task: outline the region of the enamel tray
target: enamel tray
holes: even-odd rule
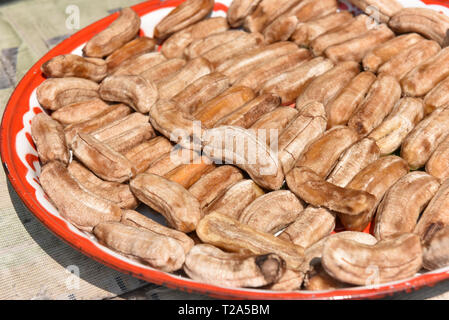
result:
[[[30,69],[14,91],[4,112],[0,132],[0,143],[2,162],[6,173],[12,185],[26,206],[46,227],[59,237],[84,254],[114,269],[153,283],[188,292],[195,292],[218,298],[233,299],[345,299],[380,298],[396,292],[411,291],[424,286],[430,286],[449,277],[449,267],[413,277],[405,280],[369,287],[359,287],[328,291],[311,291],[277,292],[255,289],[239,289],[205,284],[179,276],[162,272],[131,260],[112,251],[98,243],[92,236],[80,231],[66,221],[50,203],[46,197],[39,183],[40,166],[35,148],[31,137],[30,122],[34,115],[42,111],[36,97],[36,87],[45,80],[39,69],[42,64],[57,55],[72,53],[81,54],[81,49],[91,37],[108,26],[119,14],[115,13],[85,28],[64,41],[49,52]],[[180,4],[182,0],[152,0],[132,7],[142,18],[141,34],[152,36],[154,26],[175,7]],[[449,1],[437,0],[399,0],[405,7],[427,6],[449,15]],[[225,16],[226,12],[231,0],[216,1],[213,16]],[[341,9],[355,11],[356,9],[345,1],[341,1]]]

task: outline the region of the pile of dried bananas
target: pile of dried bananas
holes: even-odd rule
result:
[[[40,113],[32,121],[32,134],[42,165],[40,184],[61,215],[81,230],[93,233],[99,242],[123,255],[167,272],[175,272],[202,282],[233,287],[247,287],[277,290],[318,290],[386,282],[412,277],[423,268],[432,270],[449,264],[449,48],[445,48],[449,17],[427,8],[404,8],[394,0],[351,0],[366,13],[355,17],[348,12],[339,12],[337,0],[233,0],[226,17],[210,17],[214,0],[187,0],[167,15],[154,29],[154,38],[139,36],[140,17],[127,7],[111,25],[88,41],[81,56],[69,55],[57,56],[41,66],[47,78],[37,89],[38,100],[47,113]],[[165,217],[168,228],[133,210],[143,204]],[[370,225],[372,234],[362,233]]]

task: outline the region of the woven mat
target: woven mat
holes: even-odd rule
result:
[[[0,299],[191,299],[210,299],[204,296],[186,293],[146,283],[128,275],[122,274],[94,261],[75,250],[47,230],[29,211],[23,204],[7,180],[3,171],[0,169]],[[76,5],[80,11],[80,29],[114,12],[122,7],[137,4],[140,0],[22,0],[20,1],[2,1],[0,5],[0,111],[3,112],[8,99],[17,83],[34,63],[51,48],[77,30],[71,30],[66,23],[68,16],[66,12],[68,6]],[[423,299],[428,298],[449,299],[449,280],[432,288],[427,288],[407,294],[397,294],[389,299]]]

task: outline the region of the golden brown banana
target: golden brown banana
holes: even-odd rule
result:
[[[380,67],[391,59],[405,50],[406,50],[420,41],[424,38],[415,33],[411,33],[396,37],[378,46],[371,51],[366,54],[363,59],[363,66],[366,71],[377,72]]]
[[[293,193],[287,190],[279,190],[268,193],[257,198],[248,205],[241,213],[238,218],[240,222],[248,225],[260,231],[275,234],[296,220],[304,208],[301,203]]]
[[[449,103],[449,77],[442,81],[436,86],[425,96],[424,101],[424,109],[425,115],[432,113],[435,109],[439,108],[444,107]]]
[[[366,33],[373,24],[369,17],[363,14],[362,14],[347,23],[342,25],[337,28],[331,30],[319,36],[310,43],[310,47],[314,55],[317,56],[322,55],[325,50],[330,47],[334,45],[342,43],[349,40],[353,39]]]
[[[285,12],[290,8],[296,4],[301,2],[301,0],[263,0],[259,2],[256,8],[251,14],[247,16],[244,22],[244,28],[252,33],[257,32],[261,32],[273,21],[278,17]]]
[[[194,241],[187,235],[182,232],[164,226],[160,224],[140,213],[132,210],[123,210],[121,221],[121,223],[130,226],[147,230],[157,235],[165,236],[173,239],[180,243],[184,250],[186,255],[194,245]]]
[[[175,58],[182,58],[184,54],[184,50],[194,41],[199,39],[203,39],[211,35],[227,31],[229,28],[226,18],[220,17],[216,17],[203,20],[189,27],[179,31],[174,34],[167,39],[163,44],[161,51],[164,56],[170,59]]]
[[[228,125],[233,126],[239,126],[243,128],[249,128],[259,119],[265,114],[269,113],[275,109],[279,106],[281,102],[279,97],[273,94],[262,94],[250,101],[245,104],[241,107],[230,114],[220,119],[215,125],[216,126]]]
[[[361,71],[358,63],[353,61],[347,61],[339,64],[325,73],[311,81],[311,82],[296,100],[296,107],[300,109],[307,104],[315,101],[323,103],[325,107],[329,102],[333,100],[338,93],[349,84],[352,79]]]
[[[108,139],[103,142],[108,145],[114,150],[120,153],[125,154],[125,153],[141,143],[154,137],[155,133],[150,123],[144,123],[146,124],[139,125],[133,128],[118,135]]]
[[[327,181],[339,187],[344,187],[363,169],[380,157],[380,150],[375,141],[370,138],[364,138],[350,147],[344,152],[341,155],[332,171],[328,176]]]
[[[310,61],[304,63],[293,69],[267,81],[264,85],[261,91],[263,93],[273,93],[279,95],[282,99],[282,103],[286,105],[294,102],[301,92],[311,80],[323,74],[333,68],[334,64],[329,60],[322,57],[318,57]]]
[[[418,221],[419,216],[424,209],[439,189],[440,185],[437,179],[424,172],[418,172],[409,173],[396,182],[385,195],[378,208],[375,221],[374,234],[378,240],[390,238],[402,233],[412,233]]]
[[[250,179],[244,179],[246,180],[239,181],[229,187],[221,196],[217,198],[204,209],[204,214],[208,214],[215,212],[231,217],[238,220],[244,209],[256,199],[264,194],[263,190]]]
[[[246,287],[255,288],[265,286],[273,283],[279,280],[285,271],[285,263],[283,259],[276,254],[256,255],[243,255],[236,253],[227,253],[213,246],[205,244],[196,245],[187,255],[184,266],[184,270],[189,277],[196,280],[217,285],[233,287]]]
[[[175,161],[172,161],[171,158],[172,153],[170,151],[164,153],[150,163],[148,165],[147,169],[138,173],[147,173],[156,174],[160,176],[163,176],[183,163],[175,163]],[[187,150],[192,153],[194,153],[195,152],[191,150]],[[186,150],[188,149],[180,149],[182,150]],[[173,148],[172,151],[174,150]]]
[[[247,87],[233,86],[226,90],[218,96],[202,105],[197,109],[192,111],[194,118],[200,121],[205,128],[213,128],[219,120],[237,110],[245,104],[255,98],[255,94],[253,90]]]
[[[291,37],[292,41],[301,46],[308,47],[311,42],[312,41],[321,35],[333,29],[341,26],[349,22],[354,19],[351,13],[347,11],[342,11],[340,12],[331,13],[325,16],[311,20],[312,21],[302,22],[298,23],[297,27]]]
[[[362,137],[366,136],[372,132],[375,128],[379,126],[382,122],[390,113],[401,96],[401,88],[397,80],[390,76],[380,76],[377,80],[371,87],[365,99],[348,121],[348,127],[353,129]]]
[[[448,207],[449,197],[449,180],[444,181],[436,193],[436,194],[428,205],[424,212],[422,214],[415,228],[414,233],[420,236],[421,240],[426,246],[438,231],[445,227],[449,225],[448,213],[449,205]]]
[[[255,135],[252,131],[233,126],[223,126],[206,130],[203,136],[203,153],[211,158],[221,160],[229,164],[233,164],[246,171],[249,175],[257,184],[266,189],[272,190],[276,190],[280,189],[283,183],[284,177],[281,166],[274,151],[266,145],[265,141]]]
[[[148,231],[142,228],[137,228],[116,222],[102,222],[95,226],[93,233],[98,239],[100,243],[118,252],[136,260],[142,262],[166,272],[172,272],[181,268],[185,260],[185,254],[181,245],[174,239]]]
[[[131,113],[131,109],[123,104],[119,104],[111,106],[97,116],[82,122],[73,123],[65,127],[65,135],[67,143],[70,146],[73,140],[77,133],[91,133],[100,129],[103,127],[108,125],[113,122],[126,117]]]
[[[99,98],[98,90],[100,86],[95,82],[87,79],[71,77],[65,78],[51,78],[47,79],[38,86],[36,92],[38,100],[42,107],[54,111],[71,104],[83,102]]]
[[[415,32],[421,34],[427,38],[437,41],[442,46],[447,35],[447,31],[449,28],[449,18],[444,14],[433,9],[427,8],[403,8],[394,15],[389,22],[389,26],[397,33],[406,33]]]
[[[310,60],[311,56],[310,52],[307,50],[295,50],[292,52],[287,54],[266,62],[257,66],[258,67],[241,76],[233,85],[240,86],[246,86],[258,93],[267,81],[297,67],[306,61]]]
[[[189,191],[200,203],[201,208],[205,208],[215,200],[223,195],[229,187],[242,180],[243,180],[243,176],[239,169],[228,165],[224,165],[216,168],[210,172],[204,175],[195,183],[188,189]]]
[[[365,33],[353,39],[348,40],[340,44],[337,44],[327,48],[324,53],[326,57],[327,57],[335,63],[343,61],[352,61],[361,62],[364,56],[373,49],[379,45],[395,37],[395,35],[384,23],[379,26],[369,30]]]
[[[170,152],[164,154],[150,164],[150,167],[144,172],[147,173],[155,174],[160,176],[164,176],[176,168],[183,164],[197,163],[201,156],[196,152],[189,149],[180,148],[179,146],[174,146]]]
[[[120,221],[121,215],[121,211],[120,207],[113,203],[93,195],[83,189],[69,173],[66,167],[60,161],[53,161],[43,166],[39,179],[41,186],[52,202],[56,207],[61,215],[81,230],[89,231],[100,222],[107,221]]]
[[[311,170],[305,167],[294,167],[286,176],[286,182],[291,191],[304,201],[316,207],[324,207],[336,212],[340,212],[352,217],[365,214],[370,212],[374,206],[376,201],[375,197],[371,194],[365,191],[338,187],[324,180]]]
[[[201,56],[207,52],[219,46],[223,46],[225,44],[229,44],[238,38],[244,36],[248,36],[248,34],[241,30],[229,30],[227,31],[211,35],[202,39],[198,39],[193,41],[184,51],[184,56],[188,59],[192,59]]]
[[[318,241],[327,236],[334,230],[336,221],[335,214],[324,208],[316,208],[309,206],[299,214],[297,219],[284,230],[279,236],[280,239],[287,240],[306,249]]]
[[[121,154],[114,150],[106,144],[99,141],[90,135],[83,133],[78,133],[75,137],[72,143],[72,149],[73,153],[81,162],[98,176],[107,181],[123,183],[135,175],[135,169],[130,161]]]
[[[195,124],[195,120],[193,116],[182,111],[173,101],[165,100],[159,100],[151,109],[149,113],[151,123],[156,130],[167,138],[175,143],[178,143],[182,145],[190,145],[190,139],[196,132],[196,128],[201,128],[199,125]]]
[[[402,144],[401,153],[401,157],[407,161],[412,170],[417,169],[425,165],[433,153],[444,139],[448,136],[449,132],[448,128],[449,124],[449,107],[437,109],[423,120],[411,131]]]
[[[121,63],[120,65],[113,74],[116,75],[139,75],[152,68],[168,60],[159,52],[149,52],[127,60]]]
[[[94,137],[100,141],[106,141],[110,139],[114,138],[132,129],[145,124],[149,124],[149,117],[144,115],[140,113],[135,112],[125,117],[112,122],[101,128],[91,133]],[[155,135],[154,131],[152,135]]]
[[[349,119],[365,98],[372,85],[376,80],[376,76],[370,72],[362,72],[352,79],[348,85],[340,91],[340,92],[333,101],[329,102],[326,106],[326,112],[328,120],[328,129],[338,125],[346,125]]]
[[[288,126],[291,121],[298,117],[299,113],[297,109],[289,107],[279,107],[274,110],[264,115],[255,122],[250,128],[253,130],[255,130],[258,135],[264,134],[266,140],[266,144],[269,145],[273,142],[278,143],[278,138],[282,133],[284,129]],[[275,141],[271,137],[276,137]]]
[[[83,122],[89,120],[98,116],[108,111],[112,111],[114,107],[107,104],[100,99],[95,99],[79,103],[75,103],[61,108],[55,111],[51,115],[51,117],[59,122],[64,125],[68,125]]]
[[[270,234],[258,231],[251,227],[241,223],[234,219],[218,213],[211,213],[203,218],[198,225],[196,232],[200,239],[205,243],[210,244],[231,252],[235,252],[245,254],[266,254],[274,252],[286,261],[287,267],[295,270],[300,267],[303,260],[304,249],[301,247],[280,239]]]
[[[292,52],[301,52],[305,58],[309,56],[307,51],[303,49],[298,49],[296,45],[287,41],[284,41],[275,43],[263,47],[250,50],[224,62],[216,66],[216,70],[227,76],[232,84],[236,82],[241,77],[251,71],[259,65]]]
[[[405,97],[398,101],[392,111],[378,127],[372,131],[369,136],[375,140],[380,149],[382,155],[387,155],[392,153],[399,148],[406,137],[413,129],[424,117],[424,111],[422,99],[410,98]]]
[[[444,227],[435,234],[427,245],[423,249],[423,267],[428,270],[433,270],[445,267],[449,265],[449,254],[448,249],[449,231],[449,227]]]
[[[83,49],[83,54],[88,57],[102,58],[107,56],[133,39],[138,33],[140,29],[141,21],[137,13],[132,8],[125,8],[120,11],[119,17],[111,23],[108,27],[91,38],[87,43]]]
[[[157,83],[157,88],[159,92],[159,99],[164,100],[172,98],[182,91],[188,86],[195,81],[203,76],[211,73],[213,69],[210,63],[206,60],[202,58],[197,58],[186,62],[188,63],[172,76],[168,78],[165,78]]]
[[[324,246],[322,261],[322,265],[328,274],[340,281],[358,285],[372,285],[409,278],[413,276],[419,271],[422,266],[422,250],[419,238],[413,234],[404,234],[396,238],[380,241],[374,245],[369,245],[361,244],[351,240],[335,238],[331,238],[327,240]]]
[[[171,99],[185,112],[192,113],[198,108],[219,95],[229,88],[229,79],[224,75],[217,72],[213,72],[198,79],[191,84]]]
[[[130,183],[131,189],[137,198],[144,203],[157,212],[163,215],[167,220],[170,226],[179,231],[187,233],[195,230],[196,227],[201,218],[202,214],[199,202],[183,187],[179,184],[157,175],[147,173],[143,173],[136,176]]]
[[[291,36],[296,29],[299,21],[297,17],[293,15],[294,16],[282,16],[278,18],[265,29],[263,33],[265,39],[265,43],[270,44],[281,41],[287,41]]]
[[[68,169],[69,174],[77,181],[80,186],[88,192],[98,197],[109,201],[124,209],[135,209],[138,205],[138,201],[131,192],[129,186],[126,184],[122,184],[114,182],[103,181],[76,160],[74,160],[69,164]]]
[[[166,81],[179,72],[186,64],[186,60],[178,58],[170,59],[162,62],[146,70],[139,74],[143,78],[148,81],[154,82],[155,84],[162,83]]]
[[[107,64],[103,59],[93,58],[86,58],[72,54],[65,55],[59,55],[42,64],[41,71],[49,78],[55,78],[74,77],[85,78],[97,82],[99,82],[107,76]]]
[[[278,147],[279,153],[279,158],[284,174],[286,174],[293,168],[303,152],[310,144],[324,133],[326,125],[326,120],[322,115],[311,116],[300,114],[297,118],[292,121],[282,132],[279,137]],[[314,103],[321,106],[322,111],[324,114],[324,107],[319,103]]]
[[[154,28],[154,35],[156,39],[163,40],[172,34],[190,26],[205,18],[213,9],[215,1],[213,0],[187,0],[179,5],[160,21]]]
[[[123,46],[115,51],[105,59],[108,69],[108,73],[112,74],[126,62],[135,58],[141,55],[154,51],[157,42],[153,39],[148,37],[139,37],[127,43]]]
[[[195,163],[187,164],[183,164],[164,175],[164,177],[171,181],[175,182],[181,185],[187,189],[200,179],[202,175],[206,174],[214,169],[215,167],[208,158],[203,156]]]
[[[358,140],[357,132],[345,126],[337,126],[327,131],[319,138],[310,144],[305,151],[304,151],[296,164],[299,167],[307,167],[315,172],[319,177],[326,178],[335,165],[341,154]]]
[[[421,40],[412,46],[404,50],[392,58],[379,68],[378,73],[381,74],[386,74],[394,77],[398,80],[402,79],[417,66],[424,62],[438,53],[442,49],[435,41],[427,40]]]
[[[401,81],[402,88],[405,95],[417,97],[426,95],[430,91],[441,81],[449,76],[449,48],[446,47],[434,56],[416,67],[405,76]]]
[[[257,5],[262,1],[260,0],[233,0],[230,5],[227,14],[227,19],[231,27],[236,28],[242,26],[246,17],[252,13],[256,9]]]
[[[139,76],[118,75],[120,76],[108,76],[101,84],[99,90],[100,95],[103,100],[115,102],[120,102],[124,103],[140,113],[148,113],[152,105],[156,102],[159,97],[157,86],[152,82],[147,80]]]
[[[65,138],[63,126],[44,112],[41,112],[33,117],[31,124],[31,136],[36,146],[38,155],[41,162],[44,164],[51,161],[57,160],[63,162],[66,166],[69,162],[70,158],[69,150]]]
[[[363,213],[356,215],[339,214],[340,220],[348,231],[363,231],[372,220],[378,205],[390,187],[409,172],[409,168],[407,164],[402,158],[395,156],[385,156],[375,161],[358,173],[346,187],[347,188],[367,192],[375,197],[375,201],[369,210]]]
[[[367,14],[372,15],[380,21],[386,24],[390,19],[390,18],[404,8],[397,0],[350,0],[351,3],[359,8]]]
[[[449,177],[449,136],[442,142],[441,142],[428,161],[425,168],[428,173],[437,178],[441,181],[446,181]]]
[[[126,158],[128,158],[136,169],[136,173],[141,173],[148,169],[151,164],[163,155],[169,153],[173,147],[169,140],[162,136],[158,136],[150,140],[140,143],[128,151],[124,154]]]
[[[264,43],[264,39],[262,34],[257,33],[245,33],[241,34],[231,41],[220,44],[214,47],[208,51],[200,55],[211,63],[214,68],[237,56],[244,52],[262,47]]]

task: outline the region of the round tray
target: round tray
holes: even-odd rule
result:
[[[420,275],[405,280],[369,287],[359,287],[327,291],[311,291],[277,292],[255,289],[242,289],[217,286],[194,281],[183,277],[163,272],[131,260],[99,244],[94,237],[77,229],[59,215],[58,211],[51,205],[39,184],[40,166],[36,151],[31,136],[30,122],[34,115],[42,111],[36,97],[36,87],[45,80],[40,71],[41,64],[58,55],[72,53],[80,54],[83,46],[91,37],[108,26],[119,14],[115,13],[83,29],[67,39],[50,51],[31,68],[18,85],[10,99],[4,113],[0,130],[0,151],[5,171],[13,187],[28,209],[52,232],[72,246],[86,255],[114,269],[153,283],[188,292],[195,292],[218,298],[251,299],[342,299],[377,298],[397,292],[415,290],[423,286],[430,286],[449,277],[449,267]],[[141,34],[152,36],[154,26],[171,10],[183,1],[177,0],[158,1],[153,0],[132,7],[142,18]],[[445,1],[431,0],[400,0],[405,7],[428,6],[449,15],[449,3]],[[216,1],[213,16],[224,16],[231,0]],[[341,9],[355,11],[356,9],[345,1],[341,1]]]

